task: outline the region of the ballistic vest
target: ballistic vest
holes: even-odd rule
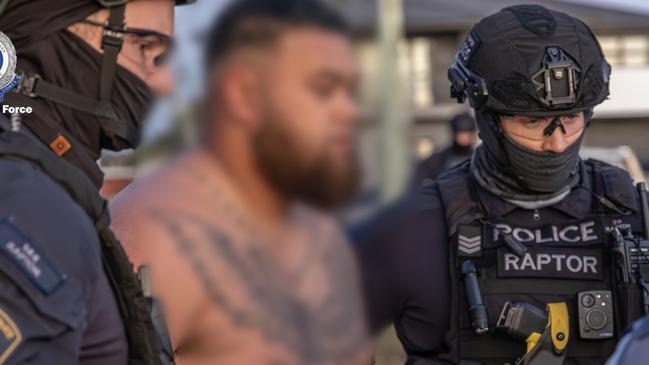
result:
[[[642,291],[638,286],[618,281],[610,253],[611,240],[609,231],[615,226],[630,226],[634,233],[641,233],[641,225],[638,195],[629,176],[625,171],[601,162],[589,160],[582,164],[582,185],[587,178],[593,196],[604,197],[609,201],[593,198],[588,201],[575,201],[574,204],[590,204],[590,216],[574,221],[563,221],[539,227],[529,222],[511,222],[501,217],[488,215],[478,192],[481,188],[470,174],[469,161],[441,175],[437,182],[438,193],[445,213],[449,236],[449,262],[451,282],[451,324],[445,338],[445,351],[436,358],[441,361],[456,364],[513,364],[526,353],[526,343],[492,331],[484,335],[476,335],[471,325],[461,268],[465,260],[473,261],[479,273],[479,284],[489,317],[489,327],[493,329],[504,304],[509,301],[526,302],[544,310],[547,303],[562,302],[567,303],[570,320],[570,334],[567,357],[567,364],[603,364],[615,349],[615,344],[627,326],[642,315]],[[614,334],[612,338],[597,340],[581,340],[578,326],[577,293],[592,290],[607,290],[612,292],[614,305]],[[529,249],[521,258],[508,248],[502,237],[507,232]],[[610,208],[610,202],[614,203],[616,209]]]
[[[144,295],[139,281],[134,272],[121,244],[109,228],[110,218],[106,202],[99,194],[95,186],[80,170],[23,134],[5,130],[0,127],[0,158],[25,161],[40,170],[60,186],[85,212],[93,224],[100,240],[103,268],[114,294],[128,341],[128,357],[130,365],[162,365],[157,335],[152,322],[150,303]]]

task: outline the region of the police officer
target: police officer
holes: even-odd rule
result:
[[[606,365],[635,365],[646,364],[649,353],[649,316],[635,322],[630,331],[619,342],[615,352],[607,362]]]
[[[12,94],[5,96],[5,103],[16,110],[33,112],[0,116],[0,339],[0,364],[159,364],[170,355],[161,353],[150,312],[150,306],[121,246],[108,227],[110,222],[106,204],[97,193],[103,176],[96,162],[102,148],[116,151],[136,147],[143,114],[156,92],[168,92],[171,86],[164,60],[170,48],[174,1],[15,0],[2,2],[0,28],[14,42],[18,57],[17,70],[22,73],[21,83]]]
[[[639,195],[627,173],[601,162],[581,160],[578,153],[594,107],[607,98],[610,68],[588,26],[572,16],[535,5],[511,6],[481,20],[468,34],[449,71],[453,97],[468,101],[475,112],[482,144],[478,146],[471,160],[442,174],[436,182],[423,187],[422,194],[410,200],[410,212],[399,214],[399,227],[389,232],[364,231],[358,243],[371,325],[375,331],[393,321],[398,336],[408,355],[408,364],[563,364],[603,364],[613,350],[619,334],[642,313],[642,289],[625,280],[621,266],[609,260],[614,233],[641,234]]]
[[[455,116],[449,120],[449,125],[451,132],[451,145],[441,151],[433,154],[418,165],[415,174],[415,183],[418,187],[425,179],[435,180],[441,172],[462,162],[470,158],[473,152],[474,145],[477,139],[475,121],[473,117],[467,113],[462,113]]]

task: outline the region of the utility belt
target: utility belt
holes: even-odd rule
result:
[[[577,221],[537,228],[514,227],[500,220],[474,222],[467,225],[458,225],[452,250],[454,265],[459,324],[456,333],[460,360],[483,364],[556,364],[588,362],[603,363],[615,349],[616,340],[633,321],[642,316],[649,303],[649,290],[643,293],[643,283],[649,283],[649,241],[634,236],[632,232],[641,230],[642,220],[628,216],[624,223],[612,216],[598,216]]]

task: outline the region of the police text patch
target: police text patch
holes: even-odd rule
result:
[[[479,40],[475,34],[472,32],[468,34],[459,51],[459,56],[462,61],[465,65],[469,62],[473,54],[479,45]]]
[[[0,223],[0,251],[14,263],[29,279],[33,283],[45,294],[50,294],[56,290],[64,281],[64,277],[51,265],[47,259],[33,243],[16,227],[7,219],[3,219]]]
[[[574,249],[570,248],[528,247],[528,250],[521,258],[506,248],[498,248],[498,276],[502,278],[525,277],[532,277],[589,280],[601,280],[603,276],[603,266],[601,250],[584,248]]]
[[[5,364],[5,362],[8,358],[15,350],[22,340],[22,335],[19,329],[15,323],[11,318],[4,310],[0,309],[0,364]]]
[[[504,234],[509,234],[519,242],[529,245],[572,245],[576,246],[604,242],[606,235],[600,222],[590,219],[585,220],[566,222],[558,224],[551,224],[536,228],[514,225],[501,221],[495,221],[485,227],[487,234],[484,235],[483,243],[488,247],[497,247],[502,245]]]

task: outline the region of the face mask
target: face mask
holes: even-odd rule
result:
[[[145,82],[124,67],[118,65],[116,69],[111,101],[112,106],[117,115],[117,123],[124,123],[138,133],[141,129],[142,123],[154,99],[152,92]],[[101,55],[80,39],[69,33],[63,32],[62,36],[70,46],[76,48],[76,61],[70,61],[78,71],[74,73],[68,73],[69,77],[82,77],[92,82],[86,82],[86,86],[81,86],[79,92],[88,95],[97,95],[97,90],[99,83],[99,76],[101,72]],[[84,116],[86,124],[90,123],[96,123],[100,130],[99,143],[99,148],[117,151],[129,148],[136,148],[139,140],[139,132],[134,140],[128,140],[120,136],[109,133],[103,126],[107,122],[96,116]],[[75,120],[77,126],[85,123],[80,120]],[[73,48],[69,48],[69,53],[73,53]]]
[[[41,75],[43,79],[58,85],[65,85],[66,90],[95,100],[99,93],[99,80],[102,60],[101,54],[73,34],[65,30],[61,30],[44,39],[24,48],[18,64],[20,70]],[[28,117],[44,120],[55,129],[65,130],[83,145],[92,159],[97,160],[101,149],[118,150],[136,147],[136,143],[132,143],[116,135],[112,135],[103,128],[106,122],[101,118],[85,112],[40,98],[31,99],[15,93],[16,100],[19,104],[26,103],[33,107],[34,113]],[[153,100],[153,95],[147,84],[125,68],[117,65],[111,100],[111,105],[117,116],[118,121],[112,122],[123,124],[135,131],[139,131],[143,120]],[[30,125],[27,117],[25,123]]]
[[[503,132],[504,136],[502,140],[505,152],[509,159],[511,171],[520,184],[524,187],[534,192],[543,193],[553,193],[561,190],[572,183],[574,179],[578,177],[579,151],[583,138],[583,134],[578,140],[573,143],[564,151],[560,153],[534,151],[517,143]]]

